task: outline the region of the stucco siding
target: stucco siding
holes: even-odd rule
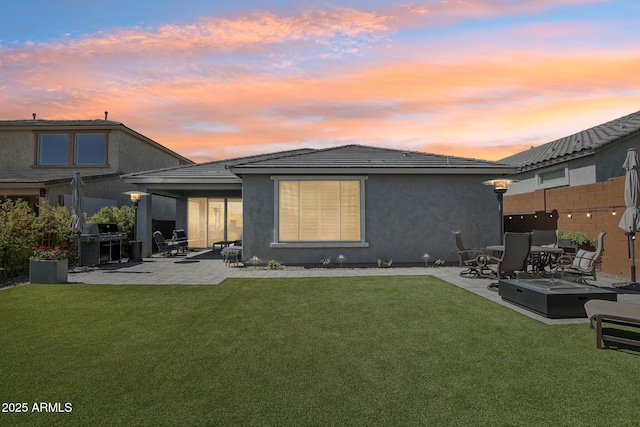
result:
[[[0,170],[4,171],[21,170],[25,170],[30,169],[34,162],[35,150],[35,137],[33,132],[24,132],[2,131],[0,134],[0,153],[4,153],[5,155],[0,156]],[[11,155],[6,154],[11,153]]]
[[[174,166],[178,166],[182,164],[179,159],[158,147],[148,143],[144,143],[133,135],[123,132],[118,132],[113,136],[114,144],[112,156],[118,167],[121,172],[128,173],[144,170],[150,170],[164,168]]]
[[[450,262],[456,262],[457,258],[451,230],[462,230],[465,242],[470,246],[484,246],[497,243],[498,225],[497,201],[491,188],[481,184],[490,177],[455,175],[369,175],[365,181],[365,240],[369,247],[274,248],[270,246],[274,240],[275,222],[274,181],[265,175],[248,175],[243,177],[243,202],[244,230],[243,255],[247,261],[256,255],[262,263],[274,259],[286,264],[319,264],[322,258],[331,257],[334,263],[338,263],[338,255],[344,255],[346,264],[375,264],[378,258],[392,259],[395,264],[424,264],[423,254],[429,253],[431,262],[440,259]]]

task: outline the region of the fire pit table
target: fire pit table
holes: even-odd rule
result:
[[[617,301],[617,295],[615,291],[599,288],[585,284],[563,279],[551,277],[527,276],[520,278],[499,280],[498,285],[499,295],[505,300],[528,309],[549,318],[586,318],[584,304],[588,301],[593,299]]]

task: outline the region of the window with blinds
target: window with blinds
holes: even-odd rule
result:
[[[279,180],[279,242],[361,241],[360,217],[360,180],[325,181],[319,180]]]

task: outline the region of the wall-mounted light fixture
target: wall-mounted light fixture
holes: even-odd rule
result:
[[[39,197],[46,197],[47,191],[47,189],[45,188],[40,188],[39,191]]]
[[[570,211],[567,215],[568,218],[572,218],[572,214]]]
[[[589,210],[586,215],[588,218],[591,218],[592,216],[591,212]]]

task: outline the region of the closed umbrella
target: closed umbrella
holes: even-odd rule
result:
[[[638,170],[640,166],[640,159],[635,149],[629,149],[623,166],[626,170],[625,179],[624,197],[626,208],[622,217],[619,223],[619,227],[623,229],[628,239],[629,249],[629,253],[631,264],[631,286],[639,286],[636,282],[635,257],[635,234],[640,228],[640,179]]]
[[[81,234],[85,224],[83,214],[84,210],[84,196],[82,187],[84,184],[79,172],[75,172],[71,182],[72,190],[72,214],[70,228],[72,233]],[[81,266],[81,252],[80,254],[81,246],[79,238],[78,240],[78,261]]]

